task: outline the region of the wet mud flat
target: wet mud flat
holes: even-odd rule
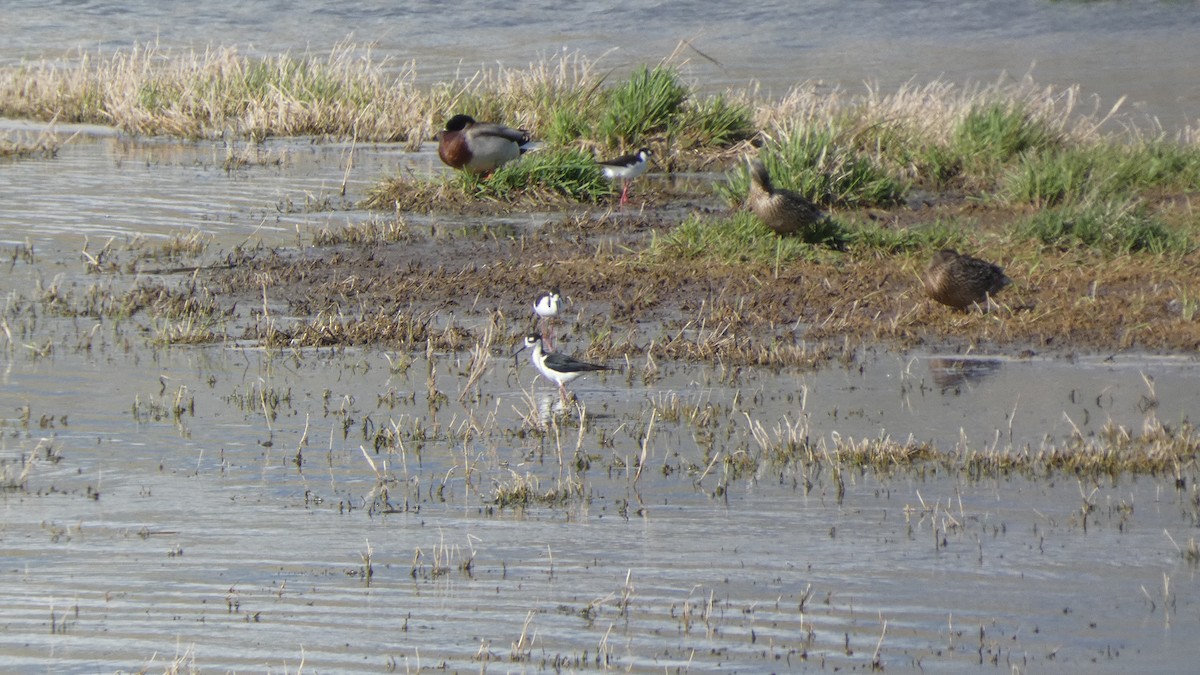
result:
[[[224,303],[267,295],[295,317],[334,312],[369,322],[397,312],[443,321],[450,315],[467,326],[500,312],[511,339],[518,340],[531,315],[532,299],[550,287],[559,287],[568,298],[565,329],[586,344],[572,346],[595,356],[623,357],[672,343],[672,338],[704,327],[737,346],[726,350],[698,343],[663,353],[667,356],[779,365],[788,359],[761,355],[775,345],[806,343],[813,350],[843,358],[863,345],[938,352],[982,352],[1022,357],[1110,354],[1131,349],[1149,353],[1194,352],[1200,345],[1200,322],[1191,318],[1194,261],[1045,248],[1029,260],[1028,253],[1009,250],[988,251],[1015,281],[990,311],[959,312],[926,299],[920,278],[933,251],[903,251],[892,255],[812,248],[810,258],[773,266],[756,260],[726,261],[703,255],[680,256],[658,253],[651,243],[672,231],[688,213],[720,217],[736,210],[711,198],[651,193],[638,209],[564,207],[555,212],[488,214],[479,212],[407,214],[388,226],[393,241],[337,244],[340,232],[328,233],[332,245],[273,250],[204,276]],[[889,211],[867,209],[841,215],[848,221],[884,221],[887,229],[902,230],[967,214],[981,233],[1019,217],[1006,209],[986,209],[951,196]],[[370,342],[370,326],[363,326],[365,342]],[[245,337],[263,337],[250,328]]]
[[[404,344],[389,327],[401,314],[425,323],[424,347],[469,352],[489,331],[494,362],[485,382],[504,373],[509,386],[529,387],[512,443],[526,450],[519,469],[498,450],[495,465],[525,476],[498,486],[479,507],[487,518],[560,522],[575,553],[547,549],[542,569],[555,610],[528,610],[516,642],[482,641],[478,661],[506,660],[537,670],[621,667],[714,670],[886,668],[956,671],[970,666],[1073,670],[1155,662],[1179,651],[1151,654],[1103,619],[1133,609],[1163,619],[1196,582],[1189,543],[1162,533],[1198,522],[1194,462],[1154,477],[1084,479],[1068,474],[980,476],[950,462],[848,467],[757,453],[808,438],[918,437],[949,453],[959,446],[1000,452],[1102,433],[1108,421],[1134,429],[1187,418],[1193,370],[1169,376],[1184,360],[1114,366],[1122,385],[1103,385],[1106,355],[1137,338],[1112,326],[1112,314],[1044,299],[1038,283],[1025,283],[992,312],[956,313],[923,299],[916,279],[924,256],[877,260],[832,251],[773,275],[759,264],[663,263],[639,255],[648,241],[677,225],[678,217],[666,208],[629,213],[599,211],[493,217],[436,214],[406,219],[409,231],[393,242],[274,251],[213,275],[208,281],[221,297],[264,296],[300,319],[278,345],[334,348]],[[560,286],[571,299],[559,332],[563,348],[594,359],[615,359],[624,370],[578,385],[580,408],[564,408],[528,365],[510,367],[505,358],[532,322],[529,306],[537,291]],[[585,634],[603,627],[609,642],[538,652],[536,641],[573,640],[571,627],[527,635],[550,613],[581,620]],[[575,584],[606,568],[616,583],[592,596],[554,593],[565,573],[556,564],[572,555],[590,556]],[[1105,295],[1142,297],[1155,271],[1131,259],[1106,280]],[[1184,325],[1151,343],[1164,352],[1195,339],[1195,328]],[[1036,377],[1048,371],[1065,386],[1051,402],[1020,391],[1048,386]],[[875,387],[920,410],[898,421]],[[985,396],[994,374],[1021,362],[1029,365],[998,385],[1005,395]],[[486,384],[465,399],[503,417]],[[1095,296],[1085,275],[1045,283]],[[476,581],[488,568],[471,554],[469,566],[445,573]],[[936,355],[898,366],[889,354],[914,349]],[[613,562],[627,546],[654,558],[628,564]],[[636,542],[607,530],[613,523],[638,524]],[[1106,597],[1091,591],[1102,578],[1125,590]],[[249,315],[244,338],[264,339],[261,322]],[[1081,266],[1072,252],[1046,265],[1069,270]],[[382,511],[407,511],[420,497],[398,503],[390,496]],[[338,330],[302,317],[341,316]],[[916,210],[893,216],[913,221],[936,216]],[[1137,378],[1148,371],[1161,377],[1159,390]],[[1154,307],[1171,324],[1169,299]],[[1070,370],[1091,372],[1097,379],[1074,380]],[[507,562],[489,574],[512,579]],[[462,377],[472,370],[464,354],[457,363]],[[623,648],[611,646],[613,630],[624,636]],[[1166,526],[1144,528],[1142,516]],[[638,612],[638,592],[651,596]]]
[[[0,664],[15,671],[278,672],[673,670],[679,672],[1010,670],[1043,672],[1185,670],[1200,617],[1197,470],[1184,429],[1194,407],[1196,369],[1167,274],[1135,256],[1107,260],[1105,282],[1094,287],[1096,260],[1076,252],[1049,252],[1039,265],[1007,265],[1017,284],[993,312],[954,313],[922,299],[917,281],[925,253],[870,256],[825,250],[781,266],[656,258],[646,250],[682,220],[670,199],[644,209],[553,212],[351,214],[387,236],[295,246],[287,238],[184,265],[155,259],[87,269],[73,241],[58,255],[17,259],[7,270],[17,288],[36,272],[86,269],[80,289],[98,279],[117,296],[131,288],[162,289],[160,297],[210,302],[216,337],[190,344],[152,341],[180,318],[74,313],[69,279],[54,298],[10,305],[6,382],[26,407],[4,415],[3,644]],[[562,349],[618,367],[573,383],[569,405],[511,349],[531,324],[533,295],[555,284],[569,297],[558,331]],[[1143,434],[1177,458],[1141,472],[1110,469]],[[1093,466],[1054,464],[1054,450],[1095,458]],[[1112,321],[1122,303],[1155,320]],[[1029,458],[1025,466],[970,460],[1007,454]],[[936,215],[916,209],[875,216],[919,220]]]

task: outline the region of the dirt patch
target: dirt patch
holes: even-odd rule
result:
[[[718,204],[678,203],[636,212],[588,211],[545,216],[543,224],[442,223],[412,230],[393,243],[273,251],[250,257],[231,269],[210,271],[206,284],[231,307],[262,307],[264,295],[298,322],[320,316],[369,325],[359,330],[338,330],[332,342],[391,343],[399,338],[389,321],[416,316],[431,327],[456,326],[463,341],[490,320],[514,341],[533,325],[532,301],[541,290],[558,285],[568,300],[558,335],[567,350],[612,357],[633,353],[783,365],[844,356],[865,345],[884,344],[895,348],[1022,355],[1120,351],[1191,352],[1200,347],[1197,259],[1142,254],[1114,256],[1088,250],[1052,250],[1026,243],[997,244],[985,252],[1015,280],[990,311],[959,312],[925,299],[919,276],[933,252],[817,251],[814,260],[790,260],[779,267],[751,261],[717,262],[707,258],[665,260],[647,254],[653,240],[678,224],[687,211],[722,211]],[[1018,216],[953,199],[892,210],[855,213],[852,217],[877,220],[898,228],[949,217],[975,225],[981,235],[1012,222]],[[264,337],[261,311],[241,310],[249,339]],[[293,326],[284,335],[303,335]]]

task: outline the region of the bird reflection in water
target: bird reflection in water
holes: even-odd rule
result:
[[[1003,361],[998,359],[973,358],[969,359],[940,357],[929,359],[928,364],[933,381],[939,387],[942,394],[951,392],[957,395],[962,393],[963,386],[974,386],[996,373],[1002,367]]]
[[[568,413],[568,403],[564,399],[553,392],[547,392],[537,396],[536,402],[539,424],[543,427],[548,426],[554,417],[560,417]]]

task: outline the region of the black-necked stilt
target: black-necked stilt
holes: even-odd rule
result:
[[[813,203],[798,193],[789,190],[774,188],[766,168],[762,161],[756,158],[749,160],[750,187],[747,199],[747,204],[750,210],[773,231],[780,235],[792,234],[820,222],[825,217],[825,213]]]
[[[977,303],[987,306],[988,299],[1012,283],[999,266],[950,249],[943,249],[934,256],[926,271],[923,281],[927,295],[935,301],[963,311]]]
[[[504,163],[514,160],[527,150],[532,142],[528,131],[490,123],[478,123],[470,115],[458,114],[447,120],[445,129],[434,135],[438,142],[438,154],[442,161],[450,167],[477,174],[489,174]]]
[[[623,189],[620,200],[621,206],[628,202],[628,196],[629,182],[644,173],[648,168],[651,151],[645,148],[641,148],[635,153],[626,154],[616,158],[598,162],[602,169],[605,176],[612,180],[621,180]]]
[[[513,354],[515,355],[527,348],[532,348],[531,361],[543,376],[558,385],[561,395],[564,401],[567,397],[565,385],[580,376],[588,372],[610,370],[607,366],[585,362],[563,354],[545,351],[543,347],[542,338],[538,333],[531,333],[525,337],[522,346]]]
[[[543,319],[548,319],[557,316],[561,303],[561,295],[558,288],[554,287],[537,299],[534,305],[534,310],[537,315]]]
[[[548,346],[553,347],[553,337],[552,320],[558,315],[562,300],[558,287],[554,287],[537,299],[533,307],[535,313],[539,318],[540,329],[545,336]]]

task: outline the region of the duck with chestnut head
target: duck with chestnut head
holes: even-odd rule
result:
[[[504,164],[516,159],[532,147],[533,142],[528,131],[497,124],[479,122],[467,114],[456,114],[448,120],[444,129],[435,135],[438,145],[438,153],[441,160],[450,167],[470,173],[482,175],[489,174]]]

